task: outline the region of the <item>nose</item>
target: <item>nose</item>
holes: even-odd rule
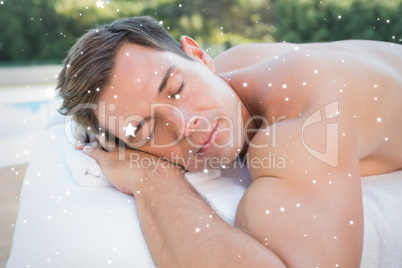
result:
[[[189,109],[180,108],[170,105],[165,104],[161,104],[156,106],[158,114],[163,119],[164,125],[164,135],[168,135],[175,139],[182,139],[187,137],[197,132],[204,132],[211,128],[211,124],[208,119],[204,116],[195,114]]]
[[[183,117],[183,118],[174,117],[169,117],[167,126],[166,127],[171,130],[169,131],[175,132],[175,136],[179,139],[183,139],[188,137],[195,133],[204,132],[205,132],[205,128],[206,130],[210,124],[208,120],[204,117],[195,115],[188,118]]]
[[[198,116],[193,116],[187,121],[186,125],[182,134],[182,138],[187,137],[194,133],[199,129],[202,129],[204,124],[202,118]]]

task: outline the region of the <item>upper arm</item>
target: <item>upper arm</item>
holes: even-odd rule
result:
[[[348,197],[339,192],[339,189],[314,189],[296,184],[290,184],[275,178],[259,178],[250,186],[239,205],[236,217],[236,226],[247,232],[261,243],[278,255],[288,267],[338,267],[358,267],[360,262],[362,245],[363,218],[359,201],[359,195]]]
[[[294,120],[287,120],[276,125],[274,134],[272,125],[269,130],[260,131],[253,140],[254,145],[266,142],[269,147],[250,150],[249,158],[261,158],[271,155],[271,167],[251,170],[254,181],[240,202],[236,217],[236,225],[252,235],[256,239],[276,253],[289,266],[326,267],[358,267],[361,257],[363,233],[363,221],[360,174],[357,148],[353,133],[348,131],[349,136],[337,135],[337,142],[326,139],[330,135],[336,135],[349,127],[341,119],[329,121],[338,124],[338,130],[327,128],[327,122],[317,122],[312,125],[309,133],[305,124],[309,117],[301,117]],[[335,166],[326,163],[325,158],[319,158],[325,153],[338,155],[328,155],[337,158],[337,162]],[[283,158],[286,164],[284,168],[272,165],[275,161],[274,156],[277,162],[279,157]],[[317,150],[323,145],[325,149],[316,155],[306,147]],[[265,137],[271,137],[276,136],[274,144],[271,139],[268,143]]]

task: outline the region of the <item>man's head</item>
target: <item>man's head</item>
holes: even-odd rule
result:
[[[93,131],[98,132],[98,123],[93,110],[89,104],[95,103],[99,95],[99,91],[105,88],[111,78],[111,74],[115,63],[115,56],[118,50],[123,44],[132,43],[162,51],[169,51],[182,57],[190,59],[180,45],[160,24],[150,17],[135,17],[118,20],[108,25],[102,25],[89,31],[80,38],[69,51],[68,55],[64,61],[64,66],[58,78],[58,83],[59,95],[64,100],[59,112],[65,115],[73,115],[74,120],[80,125],[90,127]]]
[[[243,147],[244,143],[243,122],[244,108],[235,92],[220,76],[215,75],[214,63],[205,51],[201,49],[195,41],[188,37],[182,37],[180,46],[155,20],[145,17],[120,20],[88,32],[74,45],[65,61],[65,65],[59,79],[60,94],[64,101],[61,109],[64,113],[73,114],[76,121],[85,127],[91,127],[95,133],[101,131],[116,137],[130,147],[150,153],[183,166],[190,171],[217,168],[230,164]]]

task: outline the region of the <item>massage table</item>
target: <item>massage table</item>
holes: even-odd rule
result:
[[[74,150],[74,142],[72,138],[72,125],[63,117],[55,115],[48,127],[38,138],[23,183],[20,198],[20,203],[11,252],[6,268],[33,267],[156,267],[145,241],[137,215],[134,198],[115,189],[105,180],[96,162],[80,151]],[[376,267],[393,268],[402,267],[402,170],[387,174],[362,178],[365,226],[364,246],[361,267],[366,268]],[[247,168],[239,166],[229,171],[217,171],[206,173],[187,173],[186,177],[224,220],[233,225],[237,205],[251,181]]]

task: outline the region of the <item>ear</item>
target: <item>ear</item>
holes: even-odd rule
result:
[[[189,56],[195,60],[203,63],[207,68],[211,70],[212,73],[215,73],[215,66],[213,61],[211,57],[202,49],[200,47],[193,39],[187,36],[182,36],[180,39],[181,44],[183,48],[183,51]]]

